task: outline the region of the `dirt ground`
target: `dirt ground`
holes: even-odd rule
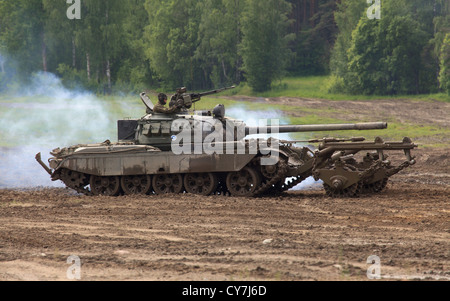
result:
[[[0,280],[68,280],[67,272],[77,263],[68,259],[72,254],[81,260],[80,280],[198,280],[202,281],[263,280],[273,281],[284,280],[369,280],[366,273],[374,263],[367,258],[374,255],[379,257],[381,277],[386,280],[450,280],[450,202],[450,155],[448,149],[419,149],[412,153],[418,157],[416,165],[391,178],[386,190],[376,195],[337,199],[328,198],[318,184],[303,190],[292,190],[279,197],[239,198],[224,196],[201,197],[189,194],[141,197],[91,197],[79,195],[68,189],[39,187],[28,189],[0,189]],[[439,118],[448,126],[448,116]],[[435,111],[436,117],[443,116],[444,112]],[[402,158],[396,153],[392,158]]]

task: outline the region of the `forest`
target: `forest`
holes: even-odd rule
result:
[[[372,95],[400,95],[450,92],[450,0],[180,0],[0,0],[0,91],[13,88],[16,83],[25,81],[36,72],[49,72],[58,75],[68,88],[80,87],[98,93],[132,92],[158,88],[172,91],[183,85],[191,90],[204,90],[234,84],[247,83],[254,92],[269,91],[274,82],[286,76],[329,75],[329,92]],[[72,12],[79,12],[79,18],[70,18]]]

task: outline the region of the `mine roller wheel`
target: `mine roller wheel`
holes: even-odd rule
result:
[[[149,194],[152,188],[152,183],[151,176],[149,175],[137,175],[133,176],[122,176],[121,181],[121,185],[122,189],[126,195],[142,195]]]
[[[352,197],[358,197],[361,191],[362,187],[361,181],[343,189],[336,189],[332,187],[325,183],[323,185],[327,196],[335,198]]]
[[[218,184],[218,180],[216,175],[212,173],[194,173],[192,174],[186,174],[184,177],[184,186],[187,192],[189,193],[203,195],[209,195],[216,191]]]
[[[96,176],[92,175],[90,178],[90,185],[92,194],[97,195],[111,196],[115,196],[119,195],[121,187],[120,182],[120,178],[117,176]]]
[[[153,176],[152,184],[153,186],[153,190],[154,190],[156,194],[165,194],[172,193],[177,194],[182,192],[183,190],[183,178],[181,174],[158,174]]]
[[[253,169],[249,167],[244,167],[242,170],[228,173],[226,180],[226,184],[228,189],[232,196],[251,196],[260,185],[261,183],[261,179],[258,173]]]
[[[382,191],[386,188],[388,182],[388,178],[384,178],[384,179],[374,182],[375,183],[365,184],[363,186],[363,192],[366,193],[378,193]]]

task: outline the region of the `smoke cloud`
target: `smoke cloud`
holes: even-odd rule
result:
[[[50,156],[49,152],[55,148],[79,144],[98,143],[109,139],[115,142],[117,129],[116,121],[125,116],[117,116],[117,112],[112,112],[106,101],[98,98],[93,94],[83,91],[71,91],[65,88],[58,77],[53,74],[40,72],[32,76],[31,83],[21,87],[19,91],[11,92],[3,92],[0,96],[0,188],[8,188],[46,186],[61,186],[61,182],[51,182],[50,177],[34,159],[36,153],[41,152],[45,164]]]
[[[247,126],[259,126],[262,119],[265,125],[270,125],[271,120],[279,120],[280,125],[289,123],[288,119],[284,117],[284,112],[276,110],[261,111],[250,110],[243,105],[239,105],[227,108],[225,116],[244,121]],[[273,137],[280,140],[292,140],[288,133],[281,133],[277,134],[262,134],[250,135],[245,138],[264,138]]]

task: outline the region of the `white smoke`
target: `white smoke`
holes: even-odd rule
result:
[[[0,71],[1,73],[5,73],[5,63],[6,59],[3,56],[1,52],[0,54]]]
[[[226,110],[226,115],[232,118],[244,121],[247,126],[260,126],[261,124],[270,126],[272,120],[277,120],[280,125],[289,123],[288,119],[284,117],[284,112],[277,110],[252,110],[244,106],[237,105],[239,106],[234,106]],[[272,137],[281,140],[293,140],[288,133],[280,133],[276,134],[262,134],[250,135],[245,138],[265,138]]]
[[[117,138],[117,119],[123,118],[112,113],[107,101],[101,99],[90,93],[83,91],[71,91],[65,88],[58,77],[50,73],[41,72],[32,77],[31,83],[12,95],[4,94],[0,96],[0,188],[47,186],[61,186],[60,182],[51,182],[50,177],[40,165],[35,161],[35,154],[41,151],[43,160],[45,164],[50,156],[49,152],[55,148],[79,144],[98,143],[109,139],[114,142]]]

